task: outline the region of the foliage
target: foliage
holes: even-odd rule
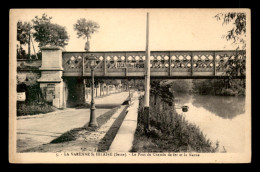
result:
[[[170,89],[171,85],[170,84],[163,81],[162,82],[160,81],[152,81],[151,84],[151,94],[163,97],[165,102],[166,102],[170,105],[172,105],[173,100],[174,102],[174,98],[173,91],[172,93]]]
[[[215,16],[215,17],[218,21],[222,21],[222,25],[227,25],[232,24],[232,29],[228,31],[227,35],[225,35],[225,37],[228,41],[233,40],[232,44],[237,44],[237,50],[240,49],[245,49],[246,47],[246,14],[244,13],[228,12],[230,13],[220,13]],[[238,52],[235,56],[234,60],[227,63],[228,68],[225,75],[229,76],[229,80],[231,80],[233,76],[239,75],[244,76],[245,76],[245,60],[241,59],[240,60],[241,54],[239,53]]]
[[[132,149],[131,152],[190,152],[194,151],[199,152],[215,152],[215,148],[212,147],[211,143],[200,130],[199,127],[189,123],[183,116],[178,114],[174,111],[172,106],[167,105],[160,111],[158,106],[159,106],[163,103],[164,99],[160,99],[160,104],[155,104],[154,99],[151,98],[150,113],[150,126],[151,128],[149,133],[145,134],[143,124],[143,118],[142,120],[143,112],[143,97],[139,101],[138,120],[138,124]]]
[[[17,116],[32,115],[40,114],[41,113],[47,113],[55,111],[55,108],[54,107],[47,104],[41,104],[33,103],[29,104],[19,103],[17,105]]]
[[[191,81],[193,82],[193,92],[201,94],[212,94],[216,95],[220,93],[222,89],[223,87],[224,89],[224,84],[223,80],[213,80],[201,79],[197,79],[199,80],[195,80]]]
[[[51,23],[51,21],[52,17],[49,17],[44,13],[40,19],[37,15],[32,21],[33,23],[33,27],[35,31],[33,34],[35,41],[39,42],[39,47],[47,45],[61,46],[62,47],[66,46],[69,39],[69,37],[65,27],[61,26],[60,25]]]
[[[29,42],[29,35],[31,28],[31,24],[27,22],[18,21],[17,24],[17,42],[18,40],[21,45],[28,44]]]
[[[121,80],[117,80],[119,79],[115,80],[117,79],[112,79],[108,80],[102,80],[104,84],[105,83],[108,85],[112,85],[119,86],[117,85],[121,84]]]
[[[91,35],[98,31],[99,27],[100,28],[99,24],[91,20],[87,20],[84,18],[82,18],[76,21],[78,22],[75,24],[74,25],[74,30],[77,32],[78,38],[83,37],[83,39],[87,38],[87,40],[85,48],[86,51],[89,51],[90,47],[89,40],[91,37]]]
[[[147,134],[144,129],[144,106],[143,97],[141,97],[139,102],[138,117],[138,124],[132,149],[131,151],[134,152],[190,152],[194,151],[199,152],[215,152],[217,148],[213,148],[212,144],[200,130],[199,127],[189,123],[183,116],[176,113],[174,106],[174,97],[170,90],[170,83],[165,81],[154,81],[151,83],[150,106],[150,130]],[[171,101],[172,103],[168,103]]]
[[[176,80],[168,81],[170,85],[171,90],[175,92],[180,92],[187,93],[191,91],[192,89],[193,83],[192,85],[192,80],[188,79],[180,79]]]
[[[139,90],[143,90],[144,88],[144,80],[142,79],[124,79],[122,80],[121,81],[122,85],[127,85],[125,86],[129,85],[129,87],[134,88]]]
[[[98,84],[102,84],[105,83],[107,85],[113,85],[118,86],[121,82],[121,80],[107,79],[103,79],[95,78],[94,81],[94,85],[96,89],[98,86]],[[91,87],[92,81],[89,79],[84,81],[86,81],[86,87]]]
[[[28,59],[28,55],[22,47],[23,46],[18,47],[20,46],[17,46],[17,59]]]
[[[201,94],[227,95],[245,95],[245,79],[235,80],[232,76],[246,76],[246,60],[240,57],[245,56],[244,52],[238,51],[238,49],[246,49],[246,39],[245,41],[246,33],[246,14],[244,13],[228,12],[230,13],[218,13],[215,17],[218,21],[222,21],[222,25],[227,25],[232,24],[232,29],[228,31],[227,35],[224,36],[228,41],[233,40],[233,44],[238,44],[237,51],[234,57],[234,59],[227,62],[226,67],[227,68],[225,74],[229,78],[226,80],[199,80],[193,81],[193,91],[197,92]]]
[[[40,74],[38,73],[29,72],[31,73],[26,72],[28,73],[25,73],[18,73],[17,76],[17,85],[22,84],[24,83],[25,85],[30,86],[37,84],[39,83],[37,83],[37,79],[41,78],[40,77]],[[21,74],[22,77],[22,74],[26,75],[25,76],[25,78],[20,77],[20,74]]]
[[[227,61],[229,62],[225,65],[227,65],[227,69],[225,74],[230,77],[228,78],[231,79],[232,79],[233,76],[245,76],[246,74],[246,60],[241,57],[246,55],[243,53],[237,53],[235,56],[234,60],[232,61]]]
[[[221,79],[197,79],[192,81],[193,85],[193,92],[195,93],[202,94],[219,95],[223,95],[227,96],[228,95],[232,96],[237,95],[245,95],[245,79],[231,79],[233,80],[225,79],[227,80]]]
[[[31,55],[31,59],[36,59],[41,60],[42,58],[42,52],[41,51],[35,54]],[[37,55],[37,56],[36,57],[36,55]]]
[[[22,45],[28,44],[29,46],[30,41],[29,37],[30,35],[30,31],[32,27],[30,23],[26,22],[23,23],[22,21],[18,21],[17,24],[17,41],[19,42],[20,46],[20,48],[17,44],[17,58],[20,59],[28,58],[25,52],[25,50],[23,50]]]
[[[233,22],[232,24],[234,25],[231,30],[229,30],[226,36],[225,36],[228,41],[233,39],[233,43],[240,44],[242,44],[242,49],[245,49],[246,45],[245,39],[246,35],[246,14],[244,13],[228,12],[230,13],[220,13],[215,16],[215,17],[218,21],[221,20],[223,25],[227,25]],[[238,48],[240,48],[239,45]]]

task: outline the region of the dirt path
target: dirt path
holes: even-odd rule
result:
[[[70,130],[74,128],[82,127],[89,122],[89,113],[90,115],[89,109],[77,109],[79,110],[70,111],[47,116],[43,116],[38,118],[25,119],[21,119],[17,121],[17,151],[19,152],[23,150],[43,144],[49,143],[50,142],[61,135],[65,132]],[[111,109],[96,109],[96,115],[97,117],[101,115],[110,110]]]
[[[126,114],[125,111],[127,107],[126,105],[122,105],[121,107],[116,110],[116,111],[108,121],[101,126],[96,131],[92,131],[79,129],[79,131],[75,132],[74,135],[76,139],[77,140],[60,143],[50,143],[42,145],[32,148],[26,150],[26,152],[55,152],[57,156],[64,154],[67,150],[67,152],[71,152],[78,151],[76,152],[89,151],[93,152],[100,151],[98,152],[106,151],[108,150],[114,138],[124,119]]]
[[[64,133],[72,129],[82,127],[89,122],[89,117],[90,113],[88,108],[83,108],[79,109],[76,109],[60,111],[57,113],[44,114],[40,115],[22,117],[17,119],[17,153],[25,150],[31,148],[44,144],[50,143],[50,142]],[[127,97],[129,92],[122,92],[114,94],[101,98],[97,98],[95,102],[97,104],[114,104],[118,105],[122,104]],[[96,108],[96,117],[97,117],[109,111],[111,109],[100,109]]]

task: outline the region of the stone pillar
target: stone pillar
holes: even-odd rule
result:
[[[64,89],[63,94],[63,106],[64,108],[67,107],[68,93],[67,82],[63,82],[63,91]]]
[[[62,49],[61,47],[53,46],[46,46],[41,48],[42,52],[42,64],[40,69],[41,73],[41,77],[37,80],[40,84],[40,87],[42,91],[46,101],[51,103],[54,107],[60,108],[64,108],[66,107],[66,103],[64,103],[65,94],[64,93],[64,84],[62,78],[62,70],[63,72],[62,63]]]
[[[102,96],[102,88],[100,82],[99,85],[99,95]]]

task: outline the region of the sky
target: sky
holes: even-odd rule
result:
[[[230,28],[230,26],[222,25],[222,21],[218,21],[213,17],[224,10],[216,9],[28,9],[21,9],[16,11],[15,15],[15,23],[19,20],[24,21],[30,21],[36,16],[40,16],[44,13],[53,17],[52,22],[66,27],[68,33],[70,38],[69,43],[65,48],[66,51],[84,51],[84,46],[86,41],[82,38],[77,38],[76,31],[74,31],[73,26],[79,18],[84,18],[97,22],[100,26],[99,32],[93,34],[90,43],[90,51],[145,51],[146,43],[146,15],[149,11],[150,18],[149,31],[150,29],[149,43],[151,51],[160,50],[170,50],[174,51],[181,50],[232,50],[237,47],[227,41],[223,37]]]

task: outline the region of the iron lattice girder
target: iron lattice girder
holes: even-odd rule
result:
[[[234,67],[239,63],[245,63],[246,57],[246,52],[242,50],[238,51],[230,50],[228,51],[151,51],[150,62],[151,60],[151,77],[166,77],[173,78],[179,76],[224,76],[227,70]],[[63,60],[64,76],[90,76],[90,67],[86,57],[92,53],[97,59],[95,71],[95,76],[120,77],[142,77],[145,73],[145,51],[108,51],[104,52],[63,52]],[[235,75],[242,76],[241,72]],[[84,70],[82,69],[84,64]]]

